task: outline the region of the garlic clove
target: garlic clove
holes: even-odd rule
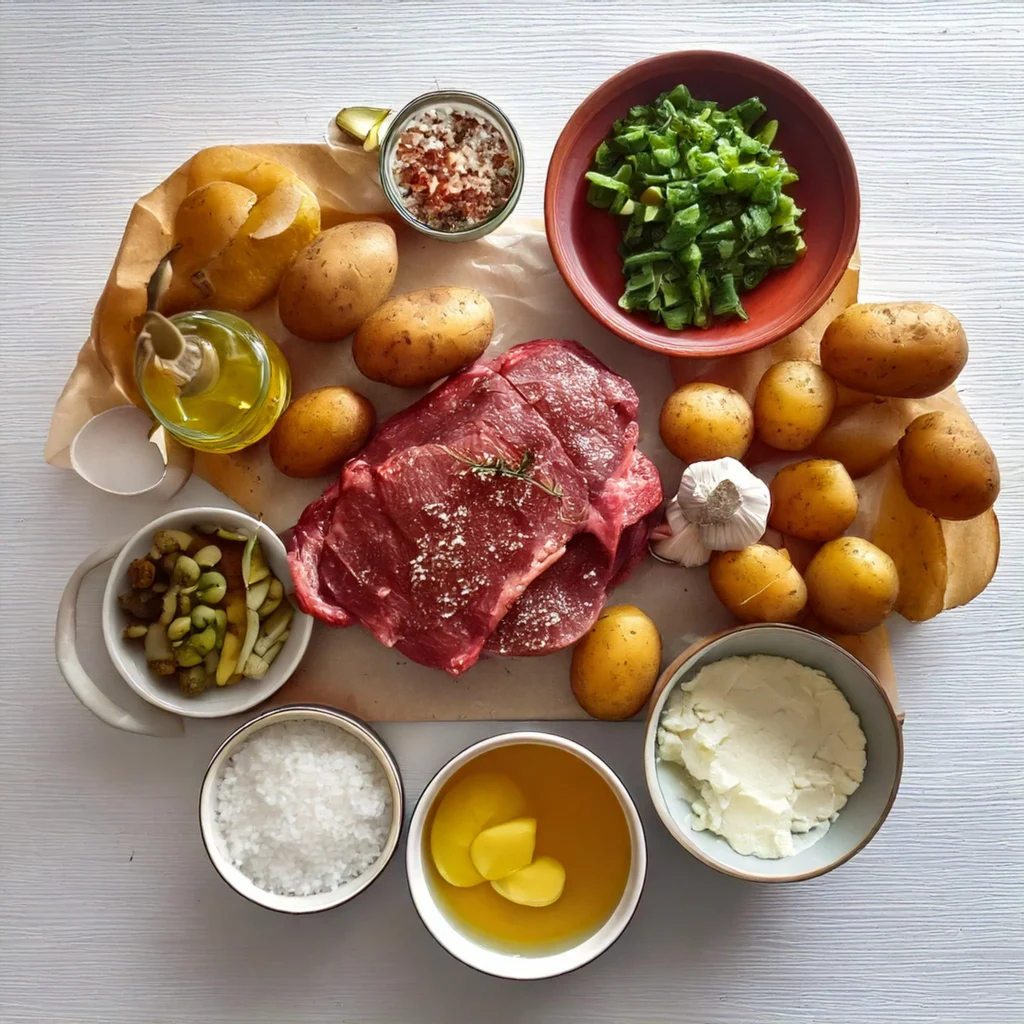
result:
[[[685,567],[697,567],[705,564],[710,560],[711,550],[703,542],[701,536],[701,526],[688,520],[675,500],[666,507],[666,521],[653,531],[649,548],[653,556],[662,561]]]

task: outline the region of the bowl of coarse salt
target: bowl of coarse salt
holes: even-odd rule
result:
[[[266,909],[295,914],[319,912],[348,902],[371,884],[384,870],[399,844],[405,797],[396,759],[373,730],[352,715],[321,705],[290,705],[264,712],[231,734],[214,755],[202,783],[199,807],[201,833],[209,858],[221,877],[239,894]]]

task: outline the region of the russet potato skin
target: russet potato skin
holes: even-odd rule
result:
[[[657,628],[648,616],[635,606],[621,605],[604,609],[598,620],[576,645],[571,661],[570,678],[573,693],[581,707],[593,717],[605,720],[624,720],[638,713],[649,698],[660,671],[661,653],[661,639]]]
[[[321,342],[337,341],[350,334],[387,299],[395,280],[398,264],[397,239],[390,225],[373,221],[354,221],[338,225],[323,232],[300,251],[283,276],[278,291],[278,309],[283,324],[292,333],[306,340]]]
[[[702,382],[694,382],[682,386],[667,397],[660,414],[660,433],[667,448],[686,463],[729,457],[741,460],[749,448],[754,436],[753,415],[749,405],[740,393],[721,385]]]
[[[922,398],[936,394],[954,382],[965,364],[968,356],[968,343],[962,326],[953,314],[939,306],[921,302],[857,304],[840,313],[827,328],[821,341],[820,356],[822,366],[837,381],[857,391],[889,397]]]
[[[269,451],[275,466],[289,477],[306,478],[324,475],[358,452],[366,443],[375,425],[375,411],[368,399],[348,388],[339,386],[319,388],[292,401],[269,434]]]
[[[459,287],[434,287],[394,297],[382,305],[359,326],[353,340],[353,354],[357,367],[368,379],[401,387],[422,387],[448,376],[477,359],[487,348],[494,331],[494,311],[487,298],[476,290]]]
[[[882,623],[892,610],[898,597],[899,579],[895,563],[884,551],[860,537],[839,537],[823,545],[811,560],[805,574],[810,609],[823,624],[845,634],[859,634],[867,632]]]
[[[755,429],[759,438],[772,447],[787,451],[801,451],[809,447],[827,424],[836,405],[837,389],[834,380],[817,364],[807,360],[785,360],[774,364],[765,371],[758,385],[753,408]]]
[[[1000,490],[1000,474],[994,453],[972,421],[965,416],[937,411],[918,416],[907,428],[898,445],[900,473],[906,493],[912,502],[942,519],[965,520],[977,517],[992,507]]]
[[[840,462],[827,459],[808,459],[785,467],[777,473],[771,483],[771,509],[768,522],[770,526],[785,534],[807,540],[823,542],[839,536],[851,525],[856,517],[858,506],[857,492],[850,475]]]
[[[788,552],[762,544],[755,544],[738,551],[713,552],[709,564],[709,578],[715,594],[726,608],[741,622],[796,622],[803,613],[807,600],[807,590],[803,578],[792,564]]]

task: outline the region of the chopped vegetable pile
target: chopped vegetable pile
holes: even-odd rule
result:
[[[783,190],[799,178],[773,144],[779,122],[770,120],[754,135],[748,134],[767,109],[755,96],[724,111],[713,101],[695,100],[682,84],[647,106],[634,106],[626,117],[615,122],[608,138],[597,147],[589,179],[588,202],[624,218],[624,237],[619,249],[627,284],[618,306],[631,311],[641,311],[672,330],[710,326],[712,316],[748,318],[738,294],[756,287],[770,270],[792,266],[806,248],[798,221],[803,212]]]

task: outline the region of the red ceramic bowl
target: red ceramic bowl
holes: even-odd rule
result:
[[[633,65],[606,81],[578,107],[559,137],[549,165],[545,195],[546,234],[559,272],[584,307],[602,324],[629,342],[674,356],[712,357],[749,351],[768,345],[792,331],[819,309],[840,280],[856,246],[860,213],[859,189],[853,157],[836,123],[816,99],[796,81],[769,65],[728,52],[688,51],[661,55]],[[617,248],[622,233],[619,219],[586,203],[586,174],[597,146],[607,136],[613,121],[625,115],[632,105],[646,104],[682,82],[698,98],[715,100],[725,108],[755,94],[767,105],[767,117],[780,121],[775,143],[801,178],[787,189],[805,213],[801,221],[808,252],[793,267],[770,273],[758,287],[741,295],[750,320],[728,319],[704,330],[695,327],[675,332],[617,307],[624,284]]]

